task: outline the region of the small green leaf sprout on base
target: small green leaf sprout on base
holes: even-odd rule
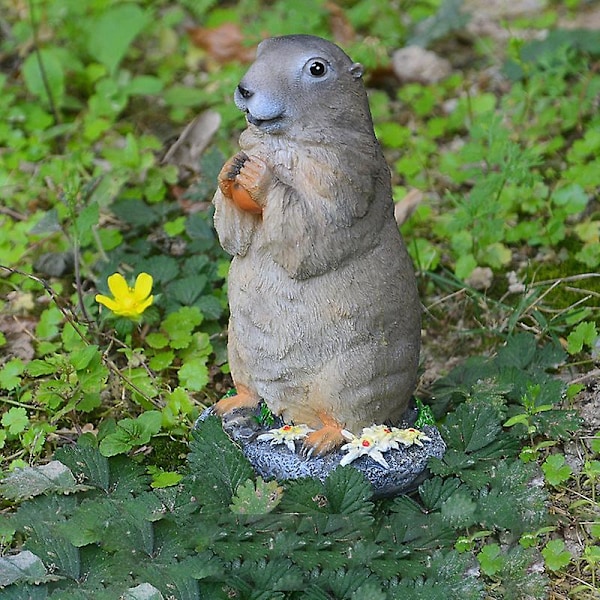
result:
[[[153,303],[154,297],[151,293],[153,282],[152,276],[147,273],[142,272],[137,277],[134,286],[130,287],[124,277],[120,274],[116,273],[108,277],[108,286],[113,296],[113,298],[100,294],[96,295],[95,300],[99,303],[105,306],[116,315],[129,318],[137,321],[144,311]]]

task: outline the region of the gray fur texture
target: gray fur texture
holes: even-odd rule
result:
[[[357,434],[367,425],[398,422],[405,411],[415,386],[420,344],[420,306],[413,269],[393,215],[393,205],[389,170],[374,134],[367,96],[361,78],[363,69],[334,44],[315,36],[298,35],[267,39],[258,46],[257,56],[235,92],[236,105],[247,114],[248,127],[241,136],[237,180],[262,209],[262,215],[243,211],[220,188],[214,196],[215,224],[222,247],[233,256],[228,283],[230,309],[229,360],[234,383],[256,401],[260,398],[286,422],[304,423],[317,430],[332,421]],[[230,162],[219,180],[232,179]]]

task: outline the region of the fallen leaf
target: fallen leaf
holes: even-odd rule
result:
[[[248,47],[244,45],[244,36],[238,24],[231,23],[226,23],[214,28],[192,28],[188,29],[188,33],[193,44],[207,51],[210,57],[218,63],[223,64],[234,61],[245,63],[253,60],[255,52],[254,48]]]
[[[326,2],[326,8],[330,14],[329,22],[335,41],[342,46],[351,44],[355,38],[355,32],[353,27],[342,8],[333,2]]]
[[[165,164],[172,164],[189,171],[195,174],[199,174],[200,156],[209,144],[220,125],[221,121],[220,114],[215,111],[210,110],[206,110],[199,115],[190,123],[186,126],[179,137],[168,150],[162,161]]]
[[[407,193],[407,195],[401,200],[395,204],[394,211],[395,219],[399,226],[406,222],[414,212],[423,199],[423,193],[417,189],[413,189]]]

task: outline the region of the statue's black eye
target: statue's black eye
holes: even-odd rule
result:
[[[320,61],[316,60],[310,64],[309,69],[310,74],[315,77],[322,77],[326,74],[327,70],[326,64]]]

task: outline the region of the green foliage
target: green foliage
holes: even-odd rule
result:
[[[2,482],[2,493],[21,502],[18,510],[9,516],[9,530],[22,538],[23,569],[0,563],[4,593],[45,593],[47,597],[119,597],[135,588],[176,598],[224,597],[232,594],[260,598],[362,598],[393,598],[406,594],[421,598],[479,598],[488,585],[512,598],[545,598],[547,581],[530,570],[538,559],[537,546],[550,531],[546,492],[537,482],[538,465],[519,461],[520,437],[503,425],[510,388],[489,383],[474,390],[448,414],[441,430],[449,449],[442,460],[431,460],[432,477],[420,485],[417,499],[405,497],[373,502],[369,483],[351,466],[336,469],[324,482],[306,478],[281,484],[256,478],[245,456],[223,431],[219,418],[209,416],[194,428],[186,466],[179,473],[150,469],[150,476],[139,462],[123,455],[108,456],[105,446],[112,433],[97,441],[86,433],[77,445],[60,448],[49,468],[18,469]],[[496,364],[511,365],[513,380],[518,372],[529,390],[535,377],[554,354],[548,349],[527,356],[528,341],[512,341],[496,359]],[[549,569],[562,568],[571,560],[567,552],[548,542],[543,553]],[[459,367],[443,383],[447,394],[465,395],[464,368]],[[145,413],[155,428],[161,417],[157,410]],[[599,475],[592,460],[586,471],[590,482]],[[476,576],[473,564],[478,563],[482,574]],[[591,565],[595,556],[591,548],[588,558]]]
[[[571,559],[571,555],[568,550],[565,549],[565,544],[563,540],[556,539],[548,542],[542,552],[546,565],[550,570],[555,571],[559,570],[568,565]]]
[[[523,42],[517,35],[505,45],[478,39],[471,48],[453,40],[470,17],[458,0],[402,2],[359,0],[334,5],[318,0],[303,3],[246,1],[226,6],[213,0],[139,3],[45,0],[4,10],[0,88],[0,186],[5,202],[0,213],[0,265],[4,265],[0,302],[0,344],[7,357],[0,362],[2,468],[10,469],[0,489],[8,504],[21,502],[18,512],[0,524],[0,540],[21,550],[0,558],[0,595],[10,598],[364,598],[547,598],[545,578],[536,571],[541,548],[549,572],[576,566],[592,583],[574,587],[573,594],[594,589],[598,562],[598,527],[590,524],[582,557],[573,561],[560,540],[552,540],[538,463],[550,488],[575,486],[580,497],[569,509],[591,522],[597,519],[598,435],[590,441],[581,472],[572,472],[556,445],[573,437],[579,418],[562,408],[580,389],[551,376],[570,358],[585,368],[598,358],[598,280],[600,220],[593,199],[599,185],[598,36],[592,31],[551,30],[557,15],[552,6],[520,23],[550,31],[543,41]],[[193,432],[187,466],[182,468],[181,449],[201,408],[228,387],[224,335],[228,262],[212,230],[209,204],[224,157],[234,152],[233,138],[244,120],[228,99],[245,67],[235,59],[221,63],[214,48],[198,48],[192,40],[194,22],[208,28],[243,23],[243,50],[265,36],[303,31],[332,38],[354,38],[343,46],[365,66],[376,130],[389,160],[399,198],[416,186],[427,196],[404,227],[427,303],[434,296],[432,315],[450,323],[442,296],[465,295],[471,302],[463,318],[476,324],[469,339],[501,335],[504,344],[487,358],[472,358],[435,384],[432,408],[448,444],[447,456],[431,463],[432,478],[422,484],[413,499],[372,502],[367,482],[351,467],[337,470],[327,481],[303,480],[284,485],[255,479],[246,460],[211,418]],[[154,301],[139,324],[98,312],[90,286],[104,294],[108,275],[152,274]],[[437,84],[397,83],[388,77],[391,51],[409,43],[431,47],[453,60],[455,73]],[[167,142],[204,108],[218,111],[224,123],[191,171],[162,160]],[[479,266],[491,268],[491,286],[482,294],[463,285]],[[83,429],[78,445],[56,449],[52,463],[39,467],[61,442]],[[481,76],[506,53],[502,81]],[[566,353],[554,341],[566,339]]]

